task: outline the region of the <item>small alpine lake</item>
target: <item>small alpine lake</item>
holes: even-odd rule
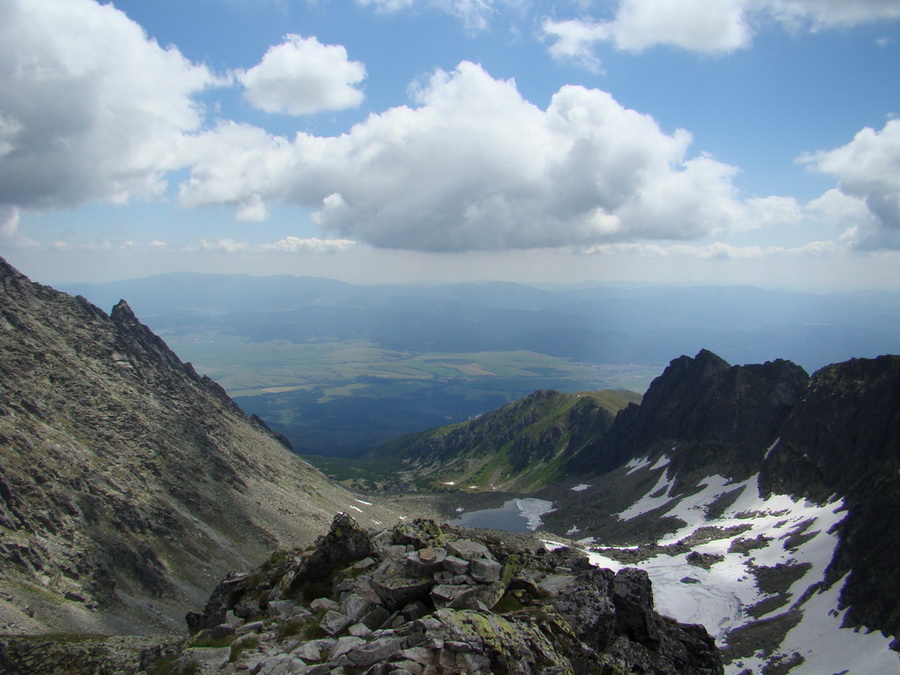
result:
[[[532,532],[542,525],[541,516],[554,510],[552,502],[533,498],[516,498],[505,502],[500,508],[485,509],[462,513],[459,517],[450,522],[451,525],[516,532]]]

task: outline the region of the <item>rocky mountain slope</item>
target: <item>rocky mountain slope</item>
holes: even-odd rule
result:
[[[164,660],[176,672],[187,672],[196,664],[203,672],[308,673],[445,673],[650,673],[709,675],[722,672],[721,655],[702,626],[680,624],[656,613],[647,574],[636,570],[610,571],[592,566],[584,555],[570,549],[549,550],[535,538],[435,525],[434,521],[413,521],[376,533],[364,531],[348,516],[339,516],[314,547],[278,554],[253,573],[229,576],[219,585],[203,612],[187,616],[194,637]]]
[[[125,302],[119,302],[109,315],[86,301],[31,282],[0,258],[0,571],[0,634],[68,629],[103,633],[180,631],[184,608],[202,602],[227,569],[248,569],[277,548],[312,540],[354,498],[290,452],[260,421],[246,416],[212,380],[199,375],[138,320]],[[368,504],[361,520],[370,525],[391,516]]]
[[[640,401],[640,395],[627,391],[604,391],[567,394],[555,391],[537,391],[529,396],[472,420],[402,437],[375,450],[372,454],[380,459],[391,458],[398,464],[401,476],[432,488],[451,487],[470,489],[532,492],[564,477],[570,465],[582,462],[581,455],[595,446],[611,427],[618,412],[628,404]]]
[[[585,473],[538,495],[553,502],[554,511],[542,516],[547,528],[577,538],[602,566],[633,565],[650,572],[659,605],[678,620],[703,622],[725,650],[727,672],[833,672],[893,672],[898,668],[900,591],[900,524],[895,517],[900,503],[900,356],[858,359],[826,367],[809,378],[795,365],[782,361],[753,366],[731,366],[705,350],[693,358],[677,358],[651,386],[641,404],[627,407],[599,443],[583,456]]]

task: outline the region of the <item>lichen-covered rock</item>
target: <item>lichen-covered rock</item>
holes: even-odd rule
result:
[[[468,673],[566,674],[652,672],[661,675],[722,673],[722,660],[712,639],[701,626],[681,625],[654,612],[651,583],[644,572],[627,568],[617,573],[591,566],[584,555],[568,549],[548,551],[537,542],[420,521],[408,522],[382,533],[367,533],[346,515],[335,518],[330,532],[319,539],[315,550],[276,556],[281,566],[268,562],[266,572],[225,578],[203,613],[191,615],[191,626],[209,632],[208,623],[247,610],[249,598],[259,598],[257,614],[244,617],[247,626],[262,622],[256,642],[243,645],[227,668],[265,672],[342,673],[350,675],[389,673],[428,675]],[[311,570],[320,576],[314,585]]]

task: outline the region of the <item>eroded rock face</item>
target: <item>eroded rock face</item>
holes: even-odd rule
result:
[[[572,468],[602,472],[614,469],[632,457],[670,455],[674,469],[686,479],[718,473],[736,479],[744,479],[758,471],[765,449],[777,436],[778,430],[804,392],[808,379],[806,372],[796,364],[782,360],[750,365],[733,366],[708,350],[702,350],[694,357],[682,356],[673,360],[661,375],[652,382],[640,405],[631,404],[619,414],[609,433],[598,442],[592,452],[583,454]]]
[[[202,613],[189,614],[188,623],[195,635],[181,652],[181,662],[187,665],[196,653],[193,645],[203,645],[215,633],[240,624],[255,639],[249,644],[244,636],[234,639],[234,661],[227,667],[262,673],[474,673],[572,673],[633,672],[713,674],[723,672],[719,651],[703,627],[679,624],[654,612],[651,585],[646,573],[629,567],[617,573],[591,566],[584,555],[570,549],[548,550],[536,540],[438,525],[430,521],[413,521],[379,533],[365,532],[347,515],[338,515],[328,533],[311,549],[279,554],[253,574],[225,578]]]
[[[835,583],[850,573],[840,599],[849,607],[846,623],[878,628],[896,637],[895,646],[900,651],[900,579],[896,572],[900,563],[900,527],[896,517],[900,502],[900,356],[885,355],[872,359],[854,359],[822,368],[813,375],[802,397],[780,431],[780,438],[763,465],[760,483],[762,491],[801,495],[822,503],[837,494],[844,498],[849,516],[839,525],[840,544],[827,573],[827,583]]]

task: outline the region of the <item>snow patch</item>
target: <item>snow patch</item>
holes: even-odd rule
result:
[[[628,470],[625,475],[629,475],[634,472],[650,464],[649,458],[646,457],[642,458],[635,458],[629,461],[625,466]]]
[[[580,484],[575,486],[573,486],[570,490],[576,492],[580,492],[586,490],[591,487],[590,485],[586,484]]]
[[[521,498],[515,500],[517,508],[522,516],[527,520],[527,528],[532,531],[536,529],[542,525],[541,515],[542,516],[555,510],[552,502],[534,498]]]
[[[670,459],[666,455],[662,455],[653,466],[651,466],[649,470],[656,470],[662,468],[666,466],[670,463]],[[675,449],[673,446],[673,450]]]
[[[626,566],[611,558],[607,557],[600,553],[592,551],[588,551],[587,554],[590,563],[598,567],[609,569],[616,572]]]
[[[777,652],[788,656],[797,652],[804,658],[804,662],[790,670],[791,675],[817,675],[821,673],[843,672],[864,673],[883,673],[900,672],[900,655],[890,649],[891,638],[886,638],[879,632],[856,632],[851,629],[840,628],[846,610],[838,610],[840,591],[844,584],[846,576],[829,589],[812,595],[804,605],[803,619],[789,631]],[[758,658],[742,659],[744,666],[758,673]]]
[[[686,523],[683,528],[668,538],[657,543],[661,545],[672,544],[689,535],[693,530],[707,522],[706,514],[710,505],[728,491],[739,489],[746,490],[747,483],[735,484],[731,483],[728,479],[718,475],[712,475],[702,480],[698,485],[704,487],[700,492],[678,500],[664,515],[678,518]]]
[[[629,520],[662,506],[672,500],[668,495],[673,483],[667,476],[667,472],[663,472],[652,489],[643,497],[627,509],[622,512],[618,516],[620,520]]]
[[[822,581],[838,543],[835,526],[847,515],[841,499],[822,505],[784,495],[760,496],[757,475],[736,484],[717,474],[702,480],[698,493],[680,498],[669,496],[672,484],[664,472],[647,494],[619,515],[623,521],[670,503],[665,515],[679,518],[686,524],[656,545],[667,546],[695,535],[691,551],[716,557],[706,559],[703,566],[690,564],[685,553],[672,555],[672,549],[660,551],[653,557],[626,564],[647,571],[652,581],[657,611],[682,622],[703,624],[721,647],[730,631],[753,621],[746,609],[773,595],[760,590],[754,570],[782,565],[793,569],[795,576],[789,587],[782,587],[784,603],[757,619],[771,618],[791,609],[810,588]],[[840,628],[845,611],[838,608],[843,579],[824,592],[813,593],[800,608],[803,617],[775,650],[775,657],[799,653],[805,661],[791,670],[791,675],[810,675],[827,672],[900,672],[900,657],[889,648],[891,640],[876,632],[865,633]],[[759,672],[771,659],[761,654],[727,664],[726,673]],[[590,550],[588,541],[581,541],[592,564],[617,571],[626,566],[602,550]],[[723,508],[717,518],[709,518],[709,507],[724,494],[737,491],[730,506]],[[563,544],[545,539],[544,544],[551,550]],[[633,471],[648,464],[642,460],[632,463]],[[613,551],[645,547],[609,547]]]
[[[372,503],[357,498],[355,501],[361,504],[369,506],[372,506]]]

